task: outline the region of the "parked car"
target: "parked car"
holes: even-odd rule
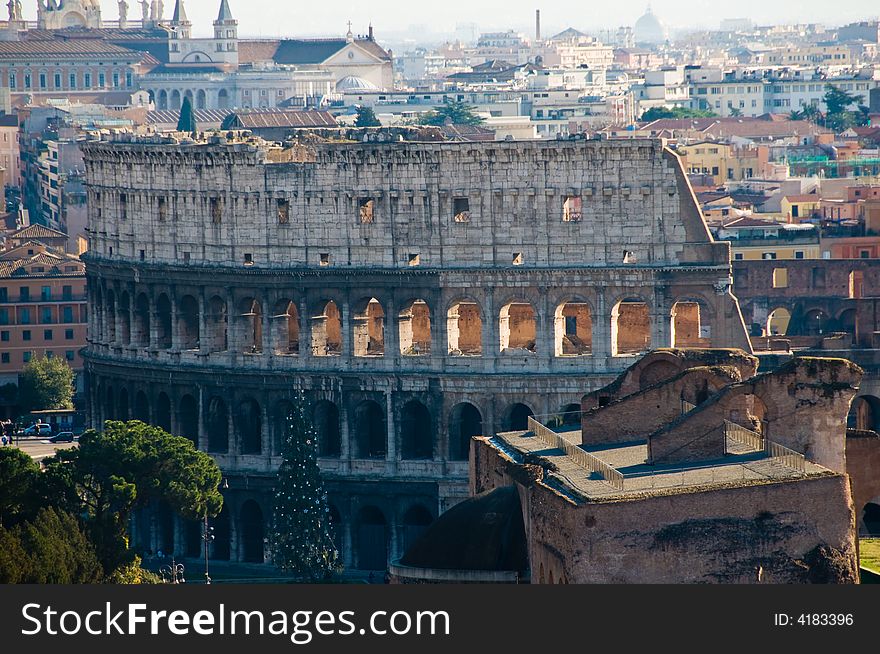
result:
[[[27,436],[52,436],[52,429],[51,425],[44,423],[36,423],[24,429],[23,434]]]
[[[50,443],[55,443],[66,442],[70,443],[74,442],[74,436],[73,432],[67,431],[63,431],[48,439]]]

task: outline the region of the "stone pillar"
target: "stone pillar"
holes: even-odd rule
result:
[[[230,562],[240,562],[239,541],[238,535],[239,519],[237,510],[233,508],[233,503],[229,502],[229,520],[230,532],[229,536],[230,540],[229,546],[230,556]],[[225,496],[224,500],[228,502],[231,498]]]
[[[262,311],[261,319],[262,323],[262,354],[265,356],[270,356],[274,353],[275,349],[276,336],[273,332],[276,321],[272,318],[273,311],[268,299],[270,296],[267,292],[260,300]]]
[[[662,288],[656,287],[654,295],[653,310],[650,315],[651,325],[651,349],[673,347],[672,311],[668,304],[667,299]]]
[[[385,313],[384,328],[384,350],[386,358],[391,357],[391,366],[400,360],[401,356],[399,344],[399,317],[397,314],[393,297],[389,296],[387,302],[387,306],[383,307]]]
[[[175,514],[173,518],[174,532],[174,551],[173,553],[175,557],[183,557],[186,553],[186,549],[185,536],[186,532],[184,520],[180,516]]]
[[[351,519],[343,521],[342,527],[343,533],[342,553],[343,559],[343,564],[346,569],[350,569],[354,565],[353,556],[352,527]]]
[[[343,396],[338,404],[340,426],[340,459],[348,469],[354,448],[351,446],[350,439],[349,421],[348,414],[348,405]]]
[[[536,314],[536,339],[537,355],[545,370],[549,370],[552,365],[555,352],[555,330],[554,308],[549,306],[549,288],[540,286],[539,291],[540,300],[539,305],[534,307]]]
[[[155,289],[149,286],[147,295],[148,297],[148,314],[150,318],[149,326],[148,343],[149,349],[154,350],[158,349],[159,343],[159,317],[155,295]]]
[[[228,446],[228,454],[238,456],[241,452],[240,443],[236,433],[235,415],[236,409],[234,397],[230,397],[227,404],[228,406],[228,437],[229,441]]]
[[[592,347],[593,355],[596,359],[599,362],[611,356],[612,350],[612,345],[611,341],[612,335],[612,317],[611,315],[612,307],[607,306],[604,288],[596,288],[596,297],[594,311],[592,318]],[[605,363],[603,362],[598,364],[605,368]]]
[[[198,294],[199,316],[198,315],[199,337],[198,341],[200,354],[206,354],[210,352],[211,346],[209,339],[208,317],[209,305],[206,296],[204,287],[202,287]]]
[[[389,546],[390,561],[397,560],[401,555],[400,551],[401,545],[401,540],[400,527],[397,518],[397,514],[396,507],[392,507],[392,512],[390,526],[390,548]]]
[[[495,369],[500,350],[499,315],[494,304],[494,290],[491,286],[485,289],[484,303],[482,308],[483,314],[483,355],[490,363],[489,370]]]
[[[340,308],[341,338],[342,356],[348,363],[350,368],[354,354],[352,345],[353,335],[353,324],[350,299],[347,295]]]
[[[198,422],[198,449],[204,452],[207,452],[209,448],[209,440],[205,422],[206,409],[205,402],[205,392],[203,387],[198,387]]]
[[[175,287],[171,287],[169,294],[169,298],[171,306],[171,340],[170,349],[175,352],[180,351],[180,335],[179,322],[180,318],[179,307],[179,295]]]
[[[277,449],[273,447],[272,429],[270,428],[269,413],[267,408],[268,400],[260,405],[261,419],[261,454],[265,457],[271,457]]]
[[[238,326],[240,319],[235,303],[234,293],[231,289],[227,289],[226,298],[227,334],[227,350],[231,352],[240,352],[242,349],[238,336],[239,332]]]
[[[297,304],[300,331],[299,332],[299,357],[311,358],[312,354],[311,323],[308,307],[308,303],[305,297],[302,297]]]
[[[129,317],[129,335],[128,342],[123,344],[122,346],[133,347],[135,341],[134,334],[136,323],[136,298],[135,287],[132,283],[129,288],[129,305],[128,309]]]
[[[396,472],[399,456],[397,450],[397,434],[395,426],[394,414],[393,395],[391,390],[385,391],[386,407],[387,435],[386,459],[389,468],[392,474]]]

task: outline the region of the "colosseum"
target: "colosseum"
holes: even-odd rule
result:
[[[468,445],[472,436],[525,427],[528,416],[580,409],[581,396],[608,383],[650,347],[750,347],[737,300],[732,294],[729,245],[712,242],[677,156],[655,140],[461,143],[416,141],[269,143],[235,132],[196,141],[128,136],[85,144],[90,220],[88,267],[90,338],[87,354],[91,423],[138,417],[190,438],[219,462],[227,481],[224,512],[216,519],[211,555],[218,560],[259,563],[267,560],[266,537],[283,423],[293,389],[303,389],[311,401],[337,540],[348,570],[379,570],[402,553],[436,516],[468,495]],[[134,520],[135,546],[197,557],[201,529],[158,507]]]

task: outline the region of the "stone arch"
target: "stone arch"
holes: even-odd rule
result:
[[[469,402],[462,402],[455,405],[450,413],[449,426],[449,459],[462,461],[469,460],[470,442],[472,438],[483,434],[483,423],[482,416],[478,408]]]
[[[766,336],[783,336],[787,334],[791,322],[792,314],[788,308],[784,307],[777,307],[768,313],[767,321],[765,329]]]
[[[238,433],[241,454],[262,454],[262,414],[260,405],[255,399],[248,397],[239,402],[236,413],[236,425]]]
[[[649,350],[651,346],[651,329],[650,310],[646,301],[636,297],[629,297],[621,300],[614,306],[611,316],[611,336],[612,356],[637,354]]]
[[[208,437],[208,451],[214,453],[227,453],[229,450],[229,419],[228,410],[225,400],[215,396],[210,398],[206,407],[205,424]]]
[[[480,307],[476,302],[468,300],[459,300],[452,304],[447,312],[447,326],[448,354],[455,356],[482,356],[482,313]]]
[[[181,111],[181,103],[182,103],[180,91],[174,88],[170,94],[168,102],[168,108],[172,111]]]
[[[160,349],[170,349],[172,346],[172,308],[169,296],[163,293],[158,296],[156,303],[156,314],[158,333],[158,340],[157,344]]]
[[[99,284],[94,291],[94,305],[95,309],[94,322],[97,331],[95,335],[95,340],[99,343],[104,343],[106,329],[104,312],[105,304],[103,293]]]
[[[504,428],[505,431],[524,431],[528,429],[528,417],[535,415],[530,407],[523,403],[515,403],[509,407],[505,415]]]
[[[537,315],[531,303],[514,300],[506,304],[501,308],[499,316],[500,351],[504,352],[508,351],[517,353],[530,352],[534,353],[537,349]]]
[[[199,89],[196,93],[195,98],[195,109],[203,110],[207,108],[207,98],[206,93],[203,89]]]
[[[384,356],[385,313],[381,303],[373,296],[372,298],[363,299],[354,305],[353,318],[353,339],[354,357]]]
[[[158,503],[156,514],[157,539],[158,551],[161,551],[164,556],[170,557],[175,551],[175,541],[174,514],[168,502],[164,500]]]
[[[694,299],[681,299],[673,304],[671,310],[671,342],[673,347],[680,348],[693,348],[706,347],[710,346],[710,340],[702,335],[710,333],[709,325],[704,321],[707,317],[703,304],[699,301]]]
[[[852,402],[848,416],[847,426],[855,429],[873,431],[880,433],[880,398],[869,395],[858,395]]]
[[[400,429],[401,459],[433,459],[434,439],[433,421],[429,410],[423,403],[417,400],[410,400],[401,408]]]
[[[218,96],[217,109],[226,109],[230,108],[230,101],[229,92],[225,89],[219,89]]]
[[[659,358],[645,365],[639,372],[638,380],[639,390],[644,390],[649,387],[673,377],[683,370],[682,365],[678,359],[671,357],[667,358]]]
[[[846,332],[848,334],[854,336],[856,331],[857,317],[857,310],[854,308],[849,308],[842,311],[839,316],[837,321],[840,331]]]
[[[118,400],[116,415],[117,419],[123,421],[129,421],[129,397],[128,390],[124,387],[122,387],[119,392],[117,400]]]
[[[145,392],[141,390],[135,394],[134,415],[133,414],[134,419],[139,420],[147,424],[151,423],[149,401]]]
[[[120,330],[119,339],[123,346],[131,345],[131,325],[130,302],[130,297],[128,291],[123,291],[119,297]]]
[[[573,428],[580,428],[581,418],[581,404],[569,403],[562,408],[561,415],[562,426],[570,426]]]
[[[157,109],[163,111],[169,109],[169,102],[167,90],[161,89],[158,94]]]
[[[401,545],[400,549],[401,553],[405,553],[424,533],[433,521],[433,517],[430,511],[426,507],[421,504],[414,504],[407,509],[401,520]]]
[[[195,108],[193,91],[191,89],[187,89],[184,93],[183,97],[189,99],[191,107]],[[195,59],[198,61],[198,58]]]
[[[194,444],[198,445],[199,437],[199,415],[198,400],[192,395],[186,394],[181,399],[179,405],[179,413],[178,428],[180,435],[191,440]]]
[[[200,313],[199,304],[195,297],[191,295],[184,295],[179,301],[179,315],[178,317],[180,346],[182,350],[198,350],[200,347]]]
[[[239,315],[243,323],[241,335],[242,335],[242,352],[249,354],[260,354],[263,350],[263,322],[262,318],[263,314],[261,303],[255,298],[249,297],[241,300],[239,304]]]
[[[829,315],[823,309],[815,308],[805,312],[803,320],[803,333],[807,336],[819,336],[828,332],[828,327],[830,320]]]
[[[384,458],[386,454],[387,442],[387,428],[385,411],[377,402],[370,400],[364,400],[355,407],[352,433],[354,436],[355,448],[358,458]]]
[[[314,405],[313,417],[318,443],[318,454],[322,457],[339,457],[341,453],[341,435],[339,413],[336,404],[327,400],[321,400]]]
[[[361,508],[356,517],[356,528],[357,546],[355,550],[358,570],[383,570],[387,568],[388,556],[389,534],[388,523],[382,511],[376,506],[369,505]]]
[[[869,536],[876,537],[880,537],[880,496],[869,501],[861,510],[861,523]]]
[[[133,331],[131,341],[133,345],[144,346],[150,345],[150,333],[151,323],[150,316],[149,299],[146,293],[140,293],[136,296],[135,305]]]
[[[399,341],[400,351],[403,356],[418,356],[429,355],[431,351],[431,319],[429,306],[424,300],[418,299],[406,304],[398,317]]]
[[[228,323],[227,304],[223,299],[218,296],[213,296],[209,302],[209,308],[207,324],[207,334],[210,352],[222,352],[228,350]]]
[[[559,304],[556,309],[554,319],[555,357],[588,355],[592,353],[592,314],[590,306],[582,302],[570,301]]]
[[[299,313],[295,303],[288,299],[282,299],[275,304],[273,312],[274,340],[274,353],[280,355],[295,355],[299,353],[300,332]]]
[[[171,402],[169,396],[164,392],[160,392],[157,397],[156,401],[155,418],[155,422],[156,426],[169,433],[173,432],[172,431]]]
[[[339,356],[342,352],[342,333],[341,314],[337,305],[332,299],[321,303],[317,315],[312,316],[311,322],[312,356]]]
[[[219,514],[209,523],[213,528],[213,532],[214,540],[212,541],[209,553],[211,559],[216,560],[229,561],[231,557],[231,522],[229,506],[228,502],[225,502]]]
[[[273,454],[277,455],[281,454],[286,441],[288,420],[294,410],[294,405],[289,400],[280,400],[275,403],[272,413],[272,423],[273,439],[274,443],[273,448]]]
[[[117,317],[115,292],[111,289],[108,289],[106,295],[106,307],[104,320],[106,325],[106,338],[109,343],[115,343],[117,335],[117,328],[116,321]]]
[[[241,561],[249,563],[263,563],[265,555],[265,524],[263,511],[255,500],[249,499],[242,504],[240,511],[240,545]]]
[[[107,383],[104,398],[104,416],[105,420],[115,419],[117,412],[116,401],[113,384]]]

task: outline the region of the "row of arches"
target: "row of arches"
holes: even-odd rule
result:
[[[155,104],[157,110],[166,110],[177,111],[181,109],[184,98],[189,98],[191,104],[194,109],[227,109],[232,108],[232,101],[230,93],[227,89],[222,88],[217,91],[216,102],[216,107],[211,107],[208,94],[205,89],[174,89],[170,90],[164,89],[149,89],[150,100]]]
[[[233,403],[220,396],[208,395],[202,408],[196,395],[184,393],[175,404],[165,391],[158,392],[152,404],[145,391],[139,390],[132,395],[127,388],[105,383],[98,395],[103,419],[140,420],[192,440],[197,447],[216,454],[279,455],[286,435],[287,418],[295,407],[289,400],[279,400],[267,411],[255,397],[246,396]],[[440,458],[455,461],[467,461],[471,438],[484,434],[484,418],[478,406],[466,401],[455,404],[448,413],[446,451],[441,451],[437,420],[426,404],[417,399],[410,399],[401,405],[395,419],[397,452],[402,460],[426,460]],[[345,452],[355,459],[385,459],[389,453],[388,413],[384,404],[370,398],[353,403],[345,426],[338,404],[324,398],[313,404],[311,418],[317,437],[319,457],[338,458],[343,456],[343,439],[347,437]],[[527,404],[519,402],[510,405],[502,416],[502,430],[525,430],[533,410]],[[578,404],[569,404],[562,410],[574,415],[581,409]]]
[[[244,297],[230,310],[226,300],[217,295],[201,300],[185,294],[174,303],[166,292],[153,297],[145,293],[97,289],[94,301],[96,322],[93,341],[128,346],[218,352],[233,350],[248,354],[300,355],[304,339],[314,357],[331,357],[344,355],[343,313],[333,299],[319,303],[304,321],[297,303],[288,298],[277,300],[268,311],[257,297]],[[570,358],[594,353],[594,313],[587,302],[567,301],[556,306],[553,319],[553,356]],[[652,319],[648,304],[636,297],[619,301],[611,311],[611,354],[624,355],[646,351],[652,347]],[[455,301],[446,312],[446,355],[459,357],[482,356],[487,345],[483,309],[473,300]],[[496,351],[503,353],[537,353],[541,341],[539,316],[530,302],[510,301],[500,309],[497,326],[498,342]],[[373,296],[354,303],[351,313],[351,354],[356,357],[382,357],[386,355],[386,313],[380,301]],[[408,301],[397,314],[397,350],[402,357],[430,356],[437,345],[430,307],[423,298]],[[679,301],[673,305],[671,317],[672,345],[680,348],[709,345],[704,335],[704,315],[698,301]]]
[[[817,337],[835,332],[855,333],[857,317],[857,311],[854,307],[845,309],[835,316],[831,315],[822,308],[812,308],[803,310],[799,307],[776,306],[768,312],[765,320],[760,322],[752,322],[751,336],[802,336]]]

